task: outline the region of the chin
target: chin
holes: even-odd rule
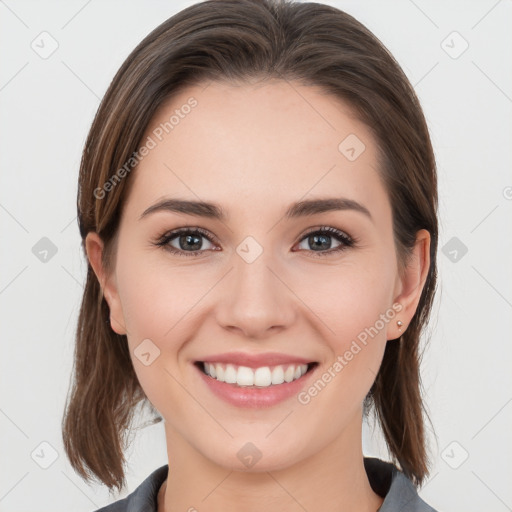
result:
[[[253,435],[234,439],[230,439],[229,443],[219,443],[218,449],[211,446],[203,453],[212,463],[227,470],[234,471],[258,473],[273,471],[277,471],[288,468],[301,460],[298,454],[304,452],[306,445],[301,449],[294,443],[289,443],[289,445],[285,445],[281,442],[277,443],[273,440],[265,439],[266,435],[259,437]]]

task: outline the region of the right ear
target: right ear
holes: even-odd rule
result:
[[[110,310],[110,318],[111,328],[118,334],[123,335],[127,335],[122,307],[115,280],[115,275],[107,275],[102,259],[104,247],[103,241],[96,232],[89,232],[86,237],[85,244],[88,260],[94,271],[100,284],[101,290]]]

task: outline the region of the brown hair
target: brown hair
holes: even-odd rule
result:
[[[380,169],[392,206],[394,236],[399,260],[403,265],[414,244],[417,231],[423,228],[431,232],[430,268],[416,313],[399,341],[388,340],[382,364],[365,402],[365,412],[374,407],[392,458],[417,486],[428,473],[420,374],[420,335],[429,317],[436,286],[437,216],[437,180],[434,155],[427,126],[420,105],[412,87],[397,62],[377,38],[353,17],[333,7],[315,3],[297,3],[275,0],[211,0],[192,5],[168,19],[147,36],[132,52],[116,74],[99,107],[87,139],[81,160],[77,206],[79,227],[84,251],[86,234],[96,231],[105,243],[104,266],[111,269],[120,216],[131,178],[126,176],[105,193],[105,186],[137,151],[149,122],[162,104],[183,88],[210,80],[245,81],[253,78],[295,80],[305,85],[320,86],[324,91],[348,103],[374,134],[381,156]],[[125,440],[137,405],[148,403],[134,372],[126,338],[110,330],[109,309],[96,276],[89,264],[77,329],[73,377],[62,425],[65,450],[73,467],[85,479],[95,476],[111,489],[124,487]]]

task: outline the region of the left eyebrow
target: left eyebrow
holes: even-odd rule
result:
[[[289,219],[311,216],[322,213],[333,211],[353,210],[363,214],[373,221],[370,211],[366,207],[354,200],[346,198],[324,198],[318,199],[299,201],[289,206],[285,213],[285,217]],[[175,212],[193,216],[216,219],[222,221],[226,221],[228,216],[224,209],[218,204],[210,202],[165,198],[145,210],[140,217],[139,220],[152,213],[163,211]]]
[[[354,200],[346,198],[323,198],[319,199],[300,201],[291,205],[287,210],[285,214],[286,218],[295,218],[307,216],[333,211],[353,210],[363,214],[373,221],[370,211],[366,207]]]

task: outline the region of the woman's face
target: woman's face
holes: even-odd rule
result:
[[[353,449],[361,428],[362,403],[377,374],[387,340],[399,337],[397,320],[407,323],[413,315],[423,283],[420,266],[399,277],[392,227],[391,205],[378,173],[376,143],[367,127],[355,119],[346,105],[312,87],[281,81],[270,81],[262,84],[237,86],[215,82],[186,89],[160,109],[143,138],[148,150],[130,179],[134,180],[122,214],[114,268],[104,292],[110,306],[112,329],[127,336],[135,370],[146,395],[164,418],[169,450],[207,459],[224,467],[261,471],[283,468],[335,446]],[[87,243],[92,255],[94,236]]]

